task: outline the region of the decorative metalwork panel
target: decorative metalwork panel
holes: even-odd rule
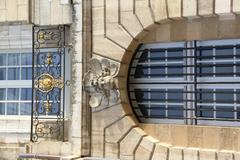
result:
[[[31,130],[31,141],[36,142],[40,138],[62,140],[64,140],[64,86],[65,80],[64,76],[65,66],[65,38],[66,40],[65,33],[66,26],[56,26],[52,27],[46,26],[33,26],[33,70],[32,103]]]

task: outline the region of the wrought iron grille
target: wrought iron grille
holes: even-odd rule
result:
[[[32,71],[33,75],[32,92],[32,104],[31,127],[31,141],[36,142],[40,138],[62,140],[64,140],[64,115],[65,85],[65,65],[66,37],[65,33],[66,27],[62,25],[60,26],[33,26],[33,48]]]
[[[142,46],[137,52],[131,64],[128,83],[129,95],[133,109],[139,120],[146,123],[174,123],[197,124],[232,125],[239,125],[240,117],[240,40],[222,40],[220,41],[201,41],[155,44],[147,44]]]

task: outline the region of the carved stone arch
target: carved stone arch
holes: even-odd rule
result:
[[[109,158],[132,159],[159,159],[174,158],[176,155],[180,160],[184,153],[184,159],[190,155],[197,158],[201,153],[200,149],[194,150],[190,148],[186,149],[161,143],[156,139],[147,134],[144,130],[140,128],[132,111],[127,95],[127,79],[128,67],[132,57],[139,44],[146,42],[152,42],[171,41],[211,39],[228,38],[233,38],[240,37],[240,33],[237,29],[238,18],[233,13],[237,14],[238,6],[230,4],[230,0],[224,1],[226,7],[221,8],[220,0],[216,0],[215,6],[213,1],[195,0],[130,0],[126,2],[125,0],[93,0],[93,4],[92,8],[93,14],[93,57],[99,57],[108,59],[113,62],[119,63],[120,69],[117,77],[120,94],[120,102],[106,107],[100,110],[93,111],[92,116],[92,156]],[[202,154],[208,154],[215,158],[215,151],[210,151]],[[225,33],[225,27],[230,25],[233,29]],[[228,21],[221,21],[221,19],[230,18]],[[221,17],[216,17],[217,14]]]

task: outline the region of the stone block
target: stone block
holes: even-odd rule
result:
[[[5,22],[6,20],[6,10],[5,9],[1,9],[0,12],[0,22]]]
[[[143,31],[143,28],[139,22],[137,18],[133,13],[132,15],[132,11],[127,11],[129,12],[124,11],[126,12],[121,12],[121,21],[120,21],[122,25],[126,28],[131,35],[132,37],[136,37],[137,35]]]
[[[113,42],[123,48],[127,49],[130,44],[131,43],[133,39],[118,23],[107,23],[106,26],[106,37],[110,38]]]
[[[105,145],[105,157],[108,159],[117,159],[118,157],[119,150],[118,147],[118,143],[110,143],[106,142]]]
[[[106,7],[105,5],[106,9],[106,22],[109,23],[118,23],[119,19],[118,21],[118,15],[119,17],[118,12],[118,1],[112,0],[106,0]]]
[[[213,16],[214,14],[214,0],[198,0],[198,14],[201,16]]]
[[[92,0],[92,6],[93,8],[102,7],[104,6],[104,0]]]
[[[232,156],[234,156],[233,152],[227,151],[223,151],[225,150],[218,152],[218,160],[234,160],[234,157]]]
[[[240,14],[240,1],[238,0],[232,0],[232,11],[237,14]]]
[[[61,5],[59,0],[52,0],[51,3],[50,12],[50,16],[48,17],[52,19],[50,19],[50,24],[55,25],[59,24],[63,24],[63,18],[62,20],[63,16],[62,9],[62,5]],[[46,17],[45,18],[46,20]]]
[[[146,28],[153,24],[154,22],[151,11],[150,10],[149,4],[149,0],[136,0],[135,3],[135,13],[143,26],[143,28]]]
[[[54,5],[55,1],[57,0],[54,0],[54,3],[53,1],[51,2],[52,1],[42,0],[37,0],[39,4],[40,9],[35,11],[35,12],[37,11],[39,12],[38,16],[39,14],[39,23],[42,25],[49,25],[51,20],[51,10],[52,2]],[[60,13],[56,14],[58,12],[56,12],[52,14],[56,16],[53,17],[57,19],[57,16],[58,18]]]
[[[169,155],[168,156],[169,150],[169,148],[172,146],[165,144],[161,143],[157,143],[153,154],[152,160],[167,160]]]
[[[186,39],[187,33],[187,22],[186,24],[185,20],[177,20],[179,21],[174,21],[170,24],[171,26],[171,32],[170,30],[171,36],[171,41],[184,41],[182,40]]]
[[[164,143],[171,144],[171,138],[170,125],[166,124],[160,124],[162,125],[154,124],[140,124],[140,126],[147,134],[152,136],[157,139],[161,142]]]
[[[103,35],[105,34],[104,21],[104,9],[102,6],[101,8],[97,7],[99,8],[94,8],[92,9],[93,21],[92,20],[93,26],[92,24],[93,30],[93,35]]]
[[[219,16],[224,15],[232,15],[231,4],[231,0],[215,0],[215,10],[216,14],[221,15]]]
[[[69,5],[62,5],[62,23],[64,24],[68,24],[72,23],[72,9],[71,5],[67,4]]]
[[[182,160],[183,158],[183,148],[179,147],[171,147],[169,150],[169,160]]]
[[[194,127],[192,127],[192,126],[188,128],[188,147],[202,147],[203,132],[203,128],[198,126]]]
[[[109,57],[107,58],[113,59],[120,62],[125,52],[125,50],[119,46],[115,44],[109,40],[106,39],[102,36],[93,36],[93,42],[94,40],[93,47],[93,52],[104,57]]]
[[[167,10],[167,5],[166,0],[152,0],[151,2],[151,6],[154,13],[155,21],[158,22],[163,21],[167,19],[168,19]]]
[[[187,23],[187,32],[186,30],[187,34],[187,40],[200,40],[202,36],[201,33],[201,28],[202,30],[201,25],[201,21],[199,19],[195,19],[195,20],[190,21],[192,22]]]
[[[133,157],[134,153],[134,152],[136,149],[141,139],[144,135],[146,135],[144,131],[143,133],[143,130],[137,127],[135,128],[133,128],[120,143],[120,160],[122,156],[125,157],[123,156],[128,156]]]
[[[182,126],[172,125],[171,127],[170,125],[171,135],[171,144],[174,146],[187,146],[187,130],[188,126]]]
[[[135,153],[135,159],[138,160],[138,159],[141,160],[139,159],[144,160],[148,160],[150,159],[152,154],[154,151],[154,147],[158,141],[149,136],[145,137],[144,137],[138,147]]]
[[[196,18],[197,16],[197,0],[183,0],[183,16],[189,18]]]
[[[182,18],[182,4],[181,0],[167,0],[167,5],[169,14],[169,18],[176,19]]]
[[[221,128],[220,132],[219,145],[220,148],[218,149],[225,150],[237,150],[238,148],[238,143],[237,138],[238,140],[238,129],[234,128]]]
[[[115,143],[119,142],[124,135],[126,135],[135,124],[133,120],[132,121],[131,117],[127,116],[119,120],[110,126],[107,127],[105,131],[105,137],[106,137],[105,141],[108,142]]]
[[[198,154],[199,156],[198,151],[198,149],[196,148],[186,148],[183,150],[184,156],[184,160],[199,160]]]
[[[6,0],[0,0],[0,10],[5,10],[6,8]]]
[[[214,150],[205,149],[201,149],[200,151],[199,149],[199,159],[202,160],[215,160],[216,158],[216,151]]]
[[[216,17],[213,17],[209,18],[204,18],[203,17],[201,26],[202,32],[201,30],[202,39],[206,39],[204,40],[211,39],[216,39],[218,36],[218,24],[217,20],[218,21]]]
[[[17,5],[17,0],[7,0],[6,3],[7,15],[6,13],[7,17],[7,21],[16,21],[17,19],[17,15],[18,13],[17,8],[18,10]]]

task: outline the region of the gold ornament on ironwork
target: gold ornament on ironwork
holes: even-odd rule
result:
[[[48,113],[50,112],[52,108],[52,104],[49,100],[48,98],[48,100],[44,102],[44,106],[47,114]]]
[[[47,40],[54,40],[54,34],[55,33],[51,32],[40,31],[38,35],[38,38],[39,42],[43,42]]]
[[[63,88],[64,86],[63,78],[61,78],[55,79],[52,75],[48,74],[41,74],[43,75],[39,76],[35,82],[35,87],[41,91],[42,92],[49,92],[54,88]]]
[[[49,52],[47,55],[45,62],[46,64],[51,65],[53,62],[51,53]]]

